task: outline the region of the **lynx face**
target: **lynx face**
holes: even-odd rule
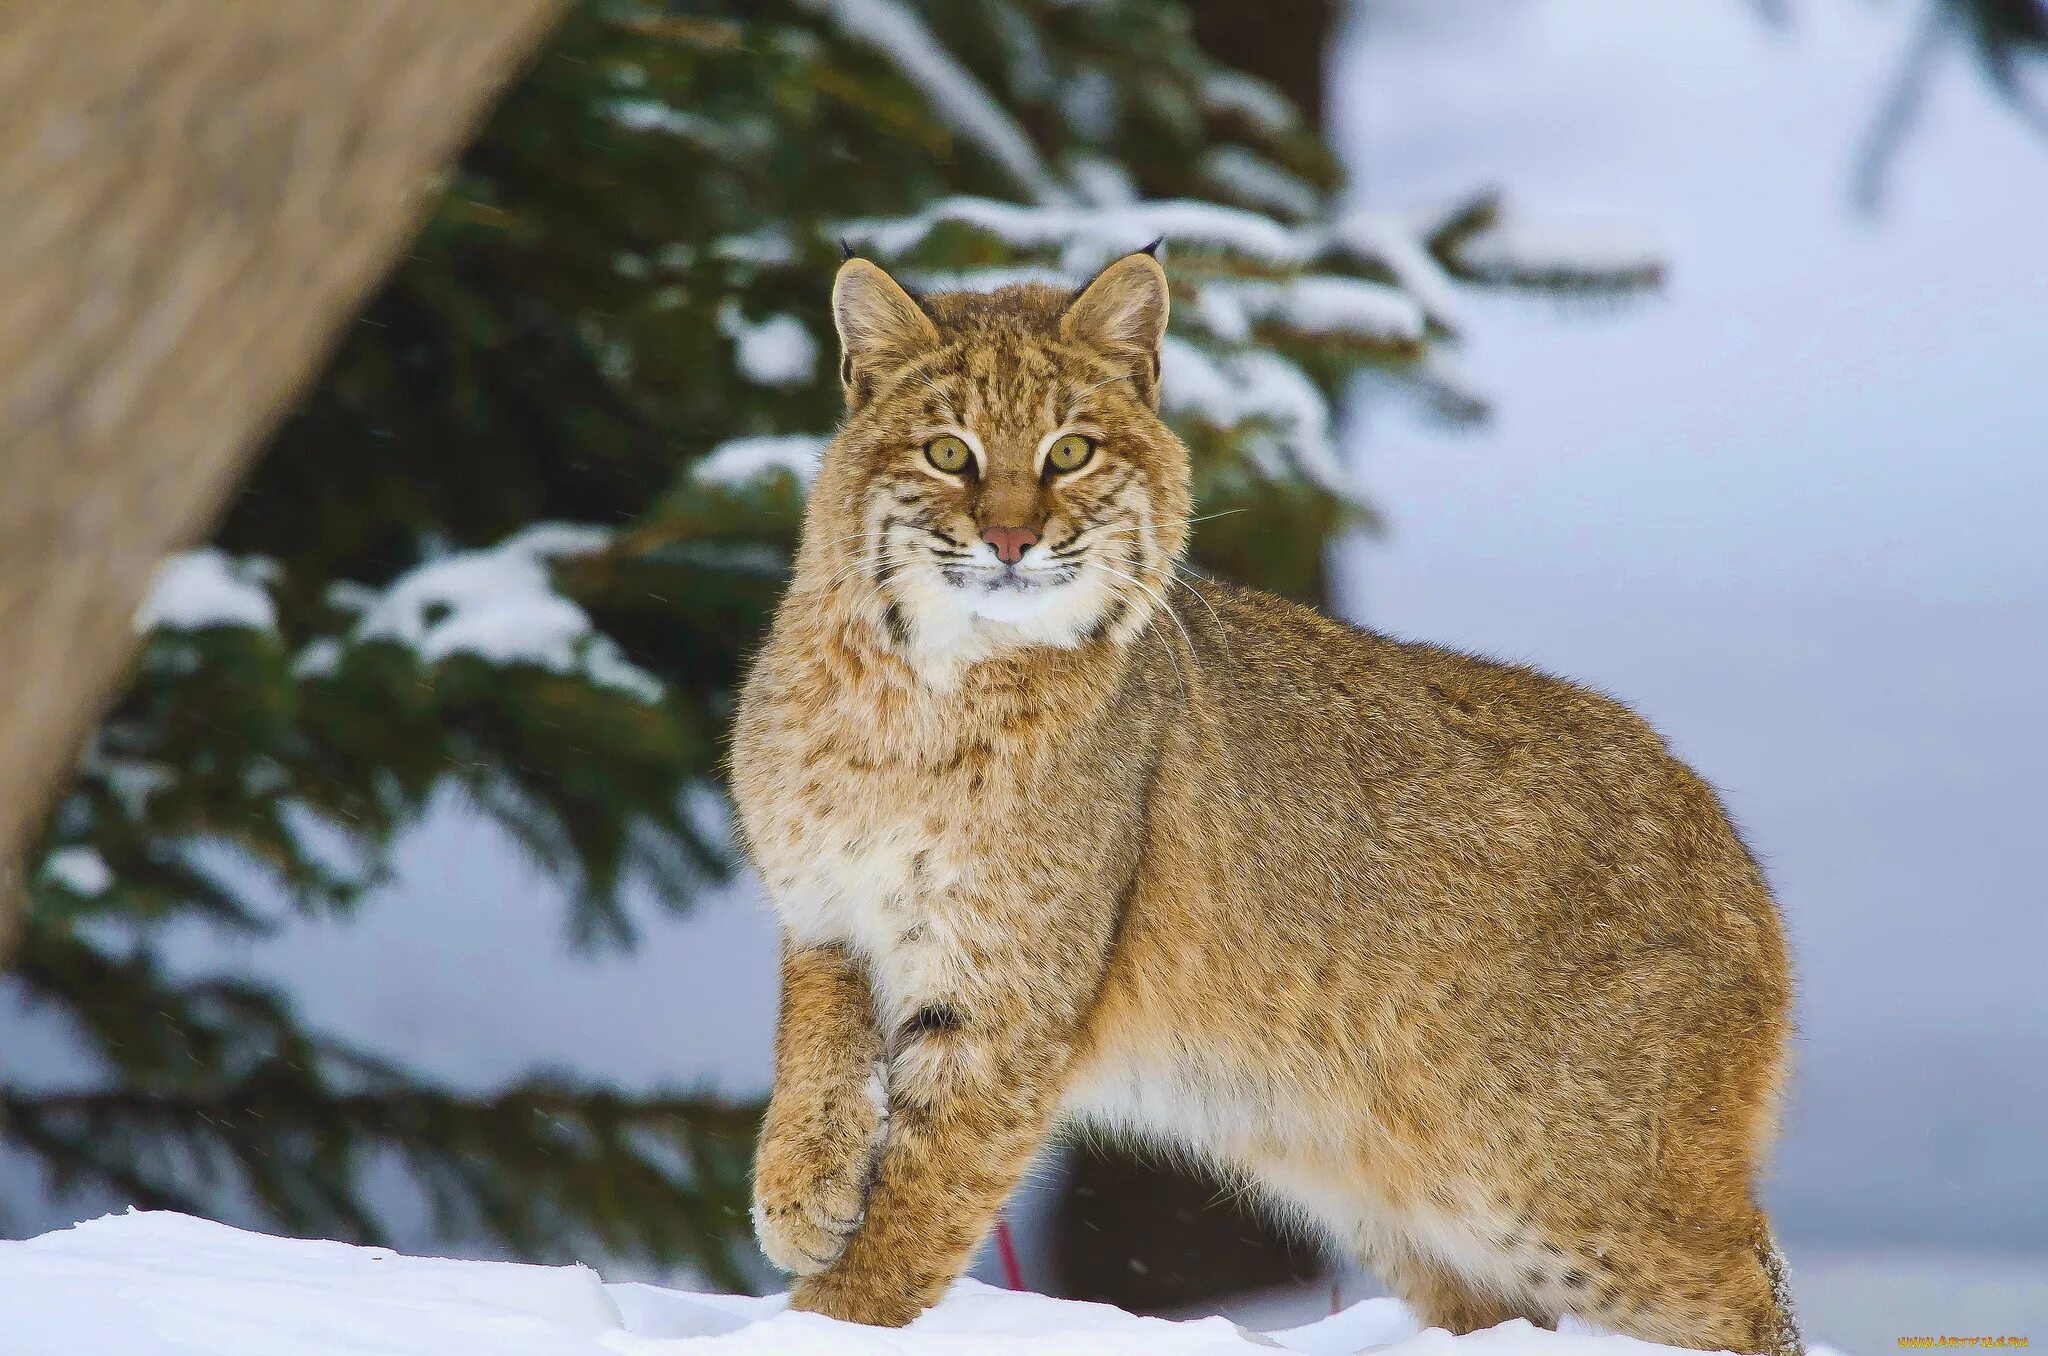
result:
[[[1185,541],[1187,453],[1156,415],[1157,347],[1165,316],[1165,279],[1149,256],[1133,256],[1113,266],[1077,298],[1040,285],[914,300],[875,266],[855,259],[843,268],[834,303],[844,343],[849,418],[827,461],[806,530],[806,547],[833,557],[839,576],[871,586],[897,639],[914,652],[985,654],[1018,645],[1072,646],[1136,633],[1160,602]]]

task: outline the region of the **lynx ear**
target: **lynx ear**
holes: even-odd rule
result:
[[[1065,340],[1088,343],[1132,365],[1134,381],[1145,401],[1157,404],[1161,346],[1167,325],[1169,301],[1167,280],[1162,267],[1149,251],[1122,257],[1103,270],[1069,305],[1060,322],[1060,335]]]
[[[850,258],[839,268],[832,294],[833,313],[842,348],[841,375],[849,406],[857,408],[871,394],[874,375],[940,343],[937,328],[918,302],[879,266],[865,259]]]

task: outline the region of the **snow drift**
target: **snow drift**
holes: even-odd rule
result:
[[[1405,1309],[1394,1300],[1370,1300],[1320,1322],[1268,1335],[1250,1333],[1221,1317],[1185,1322],[1136,1317],[1110,1307],[1005,1291],[963,1280],[941,1305],[901,1332],[864,1328],[786,1311],[783,1299],[690,1294],[641,1284],[606,1284],[592,1269],[414,1258],[375,1248],[275,1238],[176,1214],[131,1212],[0,1247],[0,1342],[9,1356],[651,1356],[880,1356],[1027,1356],[1039,1352],[1083,1356],[1219,1356],[1285,1349],[1320,1356],[1347,1356],[1367,1347],[1405,1356],[1644,1356],[1671,1350],[1626,1338],[1552,1333],[1518,1322],[1462,1338],[1418,1330]]]

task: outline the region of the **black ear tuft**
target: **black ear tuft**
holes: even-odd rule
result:
[[[854,248],[848,239],[842,236],[838,241],[842,254],[842,261],[851,260],[858,257]]]
[[[1160,250],[1164,243],[1164,236],[1162,235],[1137,251],[1158,260]]]

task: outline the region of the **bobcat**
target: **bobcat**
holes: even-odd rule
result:
[[[742,693],[732,763],[742,832],[785,935],[776,1079],[756,1162],[755,1225],[767,1256],[795,1276],[795,1307],[870,1325],[907,1324],[960,1273],[1054,1125],[1067,1119],[1191,1150],[1358,1255],[1429,1323],[1462,1333],[1520,1316],[1550,1326],[1567,1313],[1651,1341],[1790,1356],[1800,1350],[1776,1247],[1753,1194],[1788,1057],[1789,963],[1771,896],[1711,790],[1617,703],[1540,673],[1376,636],[1259,592],[1176,576],[1191,521],[1188,452],[1156,415],[1169,294],[1163,267],[1143,251],[1115,261],[1077,295],[1040,284],[915,298],[871,261],[846,261],[832,292],[848,412],[811,493],[792,584]]]

